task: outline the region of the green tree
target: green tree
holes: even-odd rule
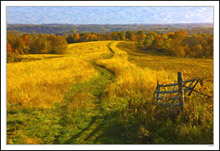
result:
[[[118,36],[119,38],[117,39],[121,40],[125,40],[125,33],[123,32],[118,32]]]
[[[132,32],[130,31],[126,31],[125,38],[126,36],[126,40],[130,40],[131,38]]]
[[[67,42],[65,38],[66,37],[61,36],[57,36],[55,39],[53,44],[54,44],[52,53],[58,54],[62,54],[66,52],[65,51],[67,50]]]

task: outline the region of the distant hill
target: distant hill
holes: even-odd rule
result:
[[[136,31],[140,30],[151,31],[164,32],[177,31],[181,29],[183,29],[191,33],[202,33],[200,32],[207,33],[212,33],[213,31],[213,24],[209,23],[194,23],[196,24],[189,23],[185,23],[183,24],[132,24],[116,25],[112,25],[108,24],[104,25],[95,24],[89,25],[81,25],[61,24],[43,24],[39,25],[17,24],[11,24],[7,25],[7,31],[12,31],[10,30],[17,31],[27,33],[34,33],[32,32],[39,33],[45,33],[49,34],[53,33],[57,35],[67,34],[76,33],[90,32],[99,33],[104,33],[116,31]]]

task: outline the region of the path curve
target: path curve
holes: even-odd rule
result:
[[[95,137],[93,136],[99,137],[98,131],[101,129],[100,125],[103,125],[99,123],[103,123],[103,119],[102,115],[104,111],[103,110],[102,104],[104,100],[103,99],[103,93],[106,88],[110,83],[114,81],[115,77],[115,73],[104,66],[100,65],[95,62],[98,60],[94,60],[90,62],[95,68],[95,69],[99,71],[99,76],[92,81],[91,84],[93,87],[90,88],[94,90],[91,90],[92,95],[96,97],[96,101],[94,103],[96,107],[95,106],[95,110],[90,111],[94,113],[94,114],[91,118],[90,122],[87,125],[87,126],[81,129],[80,132],[71,137],[70,139],[65,142],[65,144],[77,144],[83,142],[90,143],[94,141],[91,137]],[[110,59],[114,56],[115,52],[112,50],[111,46],[113,42],[109,42],[109,43],[107,46],[110,52],[110,54],[103,58],[101,59]],[[79,139],[82,142],[78,142]]]

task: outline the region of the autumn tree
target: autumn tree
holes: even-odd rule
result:
[[[125,33],[123,32],[118,32],[118,36],[117,34],[118,39],[116,40],[125,40]]]
[[[18,54],[24,54],[24,51],[23,51],[25,44],[24,42],[20,36],[12,35],[13,34],[8,34],[7,37],[7,43],[11,45],[12,50],[16,50],[20,53]]]
[[[130,31],[126,31],[125,38],[126,36],[126,40],[130,40],[131,38],[132,32]]]
[[[35,53],[37,54],[48,53],[49,49],[53,49],[49,47],[49,43],[47,41],[48,35],[40,33],[39,35],[35,34],[33,34],[30,44],[30,48],[29,52],[35,54]]]
[[[138,31],[137,34],[137,38],[138,42],[144,42],[146,38],[145,32],[142,30],[140,31]]]
[[[10,44],[8,42],[7,47],[7,52],[13,52],[13,51]]]
[[[70,34],[66,37],[66,41],[71,44],[72,43],[74,43],[74,36],[71,34]]]
[[[67,42],[65,38],[66,37],[61,36],[57,36],[54,40],[53,42],[54,46],[53,44],[53,50],[50,52],[56,54],[61,54],[65,53],[65,52],[67,49]]]
[[[22,35],[22,39],[24,43],[23,52],[26,54],[28,54],[30,49],[29,43],[30,45],[29,40],[29,36],[27,34],[23,34],[25,35]]]
[[[135,34],[133,33],[132,33],[129,40],[132,41],[136,41],[137,38]]]
[[[117,31],[113,32],[112,33],[112,40],[119,40],[118,33]]]
[[[20,55],[16,49],[14,50],[12,49],[10,44],[8,42],[7,47],[7,60],[8,64],[10,62],[16,62],[21,60]]]

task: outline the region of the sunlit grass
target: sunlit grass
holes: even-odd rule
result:
[[[177,80],[177,72],[182,71],[184,79],[199,77],[204,78],[204,86],[197,85],[196,89],[204,93],[212,96],[213,90],[213,60],[209,59],[202,59],[180,58],[172,57],[152,51],[143,51],[136,48],[135,43],[131,42],[109,41],[101,41],[97,42],[89,42],[73,44],[68,45],[68,50],[66,54],[62,55],[33,55],[21,56],[30,62],[7,63],[7,89],[8,125],[7,127],[9,136],[7,140],[9,144],[18,143],[31,144],[74,143],[78,144],[109,143],[195,143],[212,143],[213,127],[213,99],[194,93],[186,100],[184,111],[176,115],[174,120],[170,118],[163,108],[161,109],[151,104],[157,81],[162,84],[168,83],[172,83]]]
[[[23,62],[7,64],[7,95],[8,105],[17,104],[28,107],[40,107],[47,108],[56,102],[61,102],[63,99],[63,95],[68,92],[70,87],[72,83],[85,81],[98,74],[98,73],[94,68],[88,61],[100,58],[110,53],[106,45],[110,42],[88,42],[90,43],[72,44],[68,46],[68,53],[63,55],[40,54],[30,55],[23,55],[22,58],[32,62]],[[39,60],[37,61],[30,61],[32,60]],[[54,57],[60,57],[58,58],[52,58]]]
[[[82,43],[70,44],[68,46],[67,54],[74,57],[88,61],[99,59],[101,59],[110,53],[109,52],[107,45],[108,43],[109,45],[110,41],[100,41],[98,42],[86,42]]]
[[[124,46],[120,46],[121,42],[116,42],[111,45],[111,47],[115,54],[114,57],[108,60],[98,60],[97,63],[102,65],[111,70],[115,73],[116,78],[115,82],[110,84],[107,90],[108,103],[114,106],[113,110],[119,106],[123,106],[124,103],[129,107],[122,111],[119,116],[125,117],[124,122],[132,121],[137,122],[135,128],[138,125],[144,129],[139,132],[146,136],[138,136],[147,142],[162,143],[212,143],[213,129],[212,130],[213,122],[213,98],[207,98],[207,97],[194,92],[190,97],[186,96],[184,103],[184,109],[180,114],[176,114],[176,119],[172,121],[169,116],[169,108],[160,108],[160,106],[154,106],[150,103],[155,100],[153,93],[156,87],[156,83],[158,80],[160,84],[165,84],[177,82],[177,72],[182,72],[185,80],[197,77],[202,78],[204,84],[202,87],[199,83],[195,89],[208,95],[213,96],[213,59],[200,59],[180,58],[165,56],[158,56],[157,54],[150,52],[143,52],[135,47],[134,43],[124,42]],[[134,132],[131,135],[135,136]],[[138,129],[133,131],[140,131]]]
[[[113,96],[122,96],[126,97],[131,96],[129,97],[140,96],[148,96],[153,93],[155,87],[158,79],[159,80],[165,82],[169,82],[173,81],[176,77],[176,73],[174,72],[170,72],[167,74],[165,70],[155,71],[157,70],[152,70],[146,67],[147,68],[142,68],[128,61],[128,54],[120,49],[116,47],[119,42],[114,42],[111,46],[111,47],[115,54],[114,54],[113,58],[106,60],[98,60],[97,63],[104,66],[108,69],[113,71],[115,73],[116,77],[116,82],[111,84],[108,91],[110,97]]]
[[[131,42],[122,42],[117,45],[118,48],[122,49],[127,52],[129,61],[139,67],[144,68],[142,69],[147,68],[151,71],[155,71],[157,76],[152,79],[157,80],[161,83],[167,83],[177,81],[177,72],[182,72],[183,74],[183,80],[186,80],[191,79],[197,77],[203,79],[204,86],[197,85],[196,89],[201,89],[199,90],[211,96],[213,95],[213,59],[205,59],[185,58],[181,58],[169,56],[167,56],[163,53],[160,53],[153,50],[145,50],[147,51],[137,49],[136,44],[137,43]],[[164,78],[164,76],[168,77],[169,78]],[[150,74],[149,74],[149,76],[154,76]]]
[[[180,71],[184,73],[184,77],[187,78],[191,78],[196,76],[201,77],[205,77],[208,79],[213,79],[213,59],[205,59],[185,58],[181,58],[170,56],[166,56],[165,53],[161,53],[157,51],[153,50],[141,50],[137,49],[136,44],[135,42],[122,42],[117,45],[118,48],[122,49],[128,53],[128,60],[133,63],[142,68],[147,67],[151,69],[152,70],[156,70],[160,71],[161,70],[166,70],[168,74],[171,71],[177,72]]]
[[[57,58],[62,57],[65,55],[50,54],[28,54],[26,55],[21,55],[21,61],[23,62],[30,61],[41,60],[46,59]]]
[[[70,87],[73,82],[81,82],[86,80],[97,74],[97,71],[88,63],[82,60],[77,59],[72,57],[62,57],[64,58],[59,58],[47,60],[42,60],[38,61],[15,63],[11,64],[7,64],[7,95],[8,105],[19,104],[24,107],[41,107],[46,108],[50,107],[54,102],[62,102],[64,93],[68,92]]]

